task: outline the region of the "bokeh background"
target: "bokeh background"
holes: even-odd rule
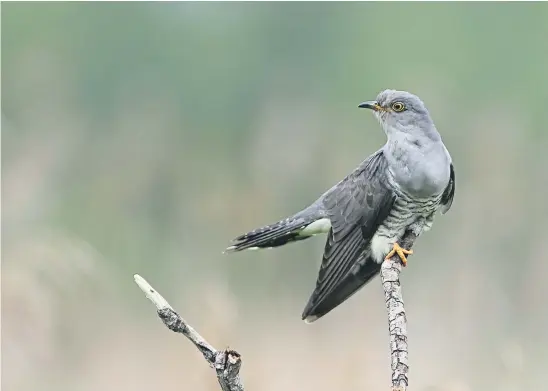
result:
[[[547,202],[548,3],[535,3],[6,3],[2,4],[2,386],[5,391],[214,390],[219,389],[213,373],[187,339],[167,331],[132,279],[133,272],[141,274],[215,346],[236,348],[243,356],[243,376],[248,390],[383,390],[390,385],[389,343],[382,287],[377,279],[316,324],[306,326],[299,316],[314,286],[325,238],[318,238],[272,251],[224,255],[220,253],[234,236],[299,210],[343,177],[386,140],[374,117],[356,106],[386,88],[406,89],[419,95],[426,103],[455,161],[457,181],[454,207],[418,243],[401,280],[408,313],[411,389],[424,391],[523,390],[545,386],[548,361]]]

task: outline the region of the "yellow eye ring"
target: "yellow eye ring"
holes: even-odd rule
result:
[[[394,102],[391,106],[392,110],[396,112],[400,112],[404,111],[406,107],[405,106],[402,102]]]

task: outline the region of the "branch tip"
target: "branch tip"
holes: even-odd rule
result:
[[[167,308],[174,310],[165,299],[156,291],[153,288],[145,279],[138,274],[134,274],[134,279],[136,283],[150,301],[156,306],[158,310],[166,309]]]

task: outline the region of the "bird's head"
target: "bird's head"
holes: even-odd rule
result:
[[[432,129],[437,134],[432,120],[423,102],[415,95],[405,91],[400,91],[388,89],[379,93],[375,100],[361,103],[358,107],[372,110],[384,129],[388,136],[396,132],[413,133],[426,133],[428,136]]]

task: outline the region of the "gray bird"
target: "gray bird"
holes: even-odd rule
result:
[[[372,110],[387,136],[386,144],[360,164],[353,172],[327,191],[308,207],[292,216],[273,224],[259,228],[235,238],[227,252],[251,249],[271,248],[306,239],[321,233],[328,233],[321,265],[315,288],[302,314],[302,319],[310,323],[325,315],[351,296],[378,274],[384,259],[397,253],[403,264],[407,264],[406,255],[413,253],[398,244],[406,230],[410,230],[418,236],[432,227],[434,216],[438,209],[444,215],[452,205],[455,189],[455,177],[452,160],[424,104],[417,96],[405,91],[385,90],[380,93],[375,100],[361,103],[358,107]]]

